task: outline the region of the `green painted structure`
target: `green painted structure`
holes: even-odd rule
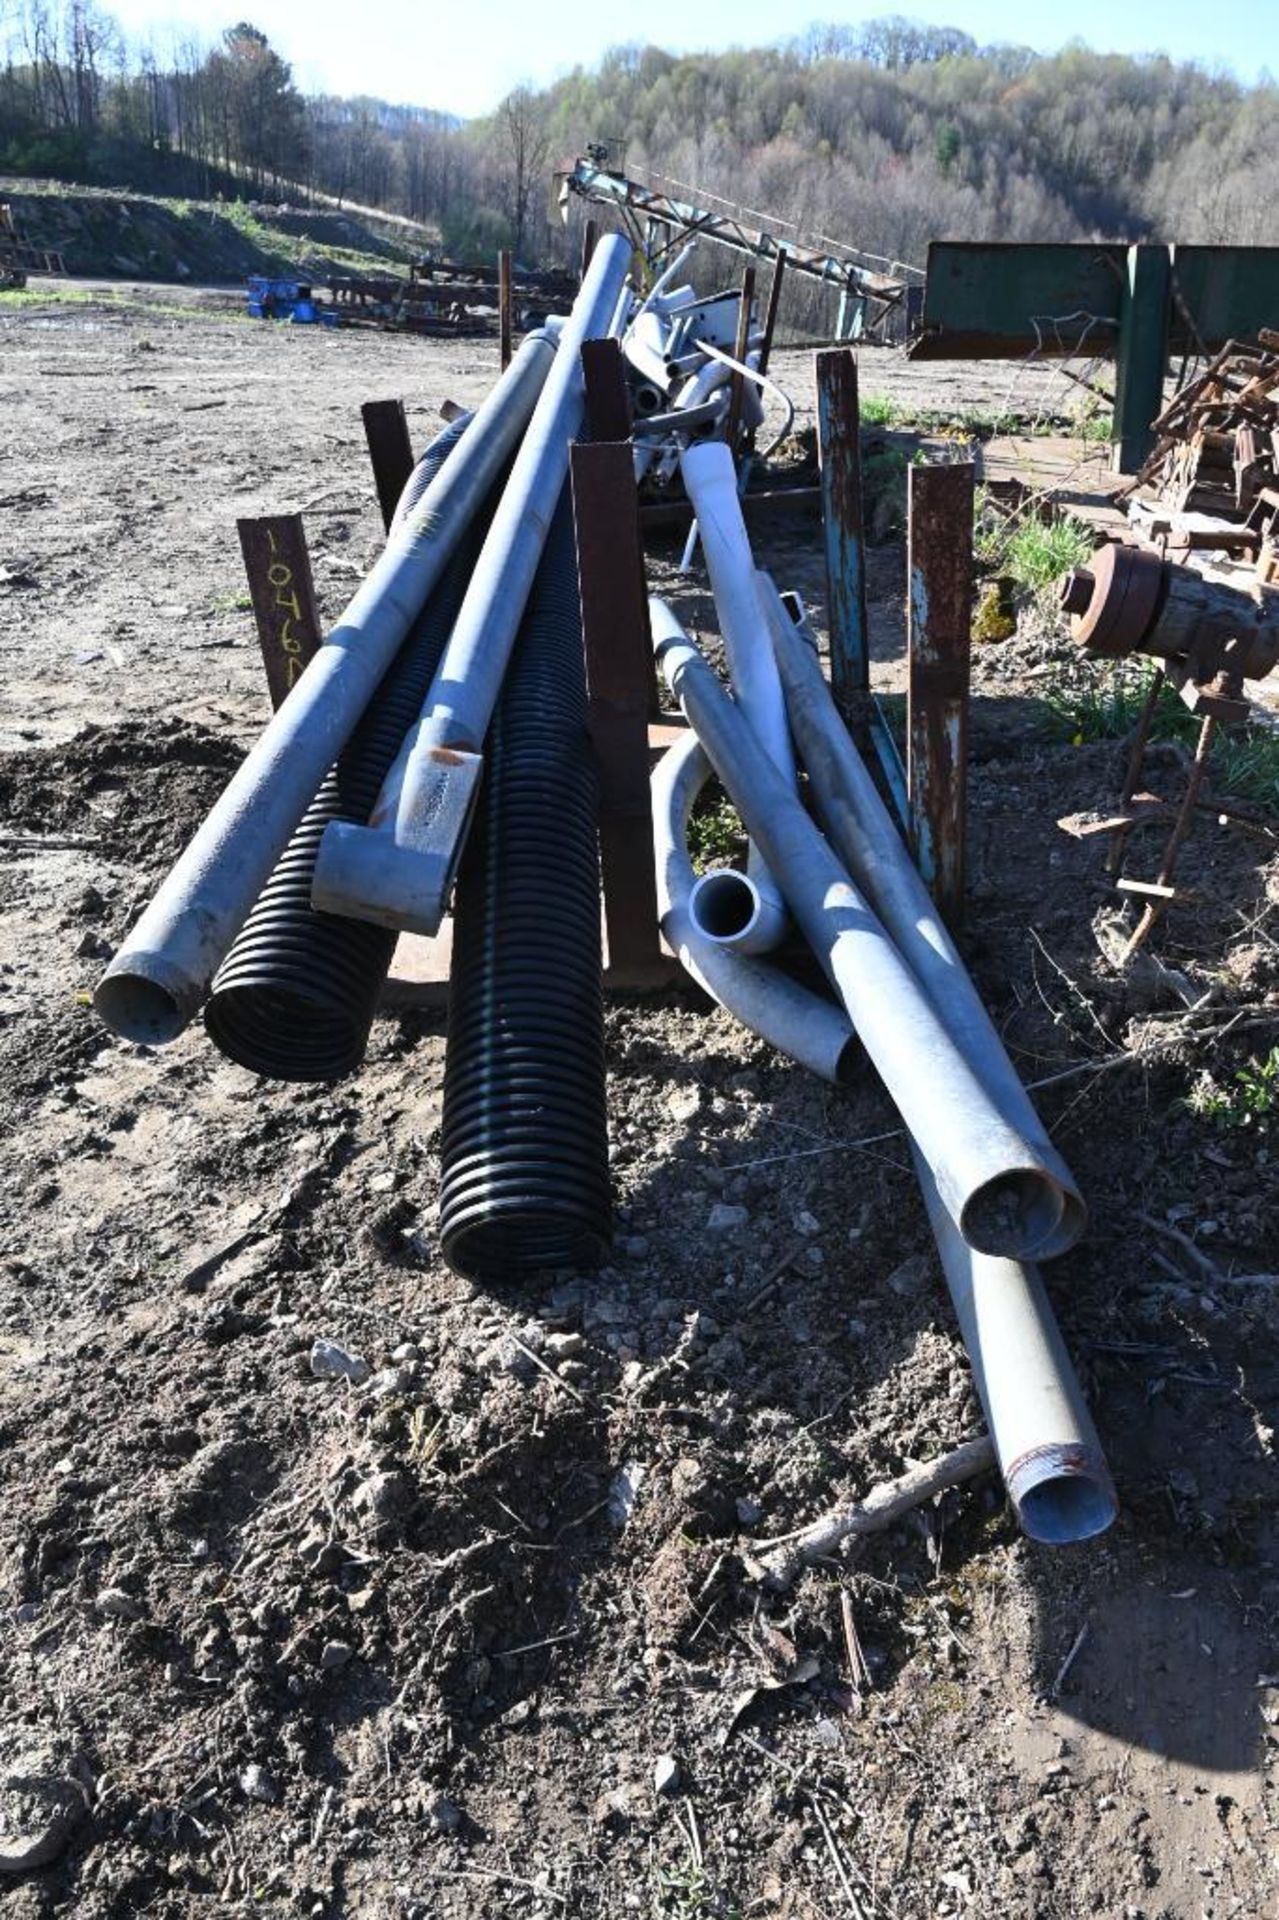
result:
[[[1162,409],[1164,380],[1170,352],[1212,353],[1231,340],[1254,340],[1262,327],[1279,327],[1279,248],[1107,243],[1037,244],[941,241],[930,244],[920,331],[910,350],[914,359],[942,359],[1111,356],[1117,361],[1112,463],[1119,472],[1135,472],[1152,446],[1151,423]]]

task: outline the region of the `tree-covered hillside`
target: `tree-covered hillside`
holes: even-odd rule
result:
[[[249,22],[232,25],[212,47],[130,45],[94,0],[22,0],[9,20],[0,81],[0,169],[159,191],[291,193],[305,187],[439,224],[451,251],[487,250],[509,242],[526,258],[562,256],[569,244],[553,214],[550,167],[598,139],[629,167],[645,167],[878,253],[921,261],[930,237],[1074,238],[1152,236],[1196,241],[1279,242],[1279,91],[1153,56],[1134,60],[1073,45],[1049,58],[1013,46],[978,47],[967,34],[887,18],[856,29],[821,25],[775,47],[676,57],[656,47],[625,46],[541,91],[520,87],[490,117],[463,125],[446,114],[369,99],[304,98],[286,61]]]

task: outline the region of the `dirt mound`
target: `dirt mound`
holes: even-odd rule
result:
[[[223,736],[175,718],[88,727],[65,745],[0,755],[0,815],[10,827],[40,835],[73,835],[93,840],[102,850],[127,860],[147,873],[175,859],[241,760],[241,748]]]
[[[98,276],[135,275],[162,281],[238,281],[253,273],[284,275],[317,267],[330,254],[349,259],[403,261],[407,254],[404,235],[391,236],[374,221],[343,211],[276,208],[258,203],[203,202],[53,186],[32,191],[27,182],[0,183],[0,194],[13,208],[16,219],[33,244],[59,252],[68,273]]]

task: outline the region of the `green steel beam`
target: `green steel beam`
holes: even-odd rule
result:
[[[1153,445],[1152,422],[1161,412],[1168,355],[1170,272],[1169,249],[1155,245],[1136,245],[1128,249],[1116,358],[1116,385],[1112,433],[1112,467],[1119,473],[1136,473]]]
[[[1119,245],[1083,245],[935,242],[930,245],[920,335],[911,348],[912,359],[1019,358],[1036,351],[1054,355],[1112,351],[1119,319],[1126,249]]]
[[[1168,352],[1213,353],[1233,339],[1254,339],[1261,328],[1279,324],[1279,247],[1040,244],[945,241],[930,244],[920,333],[909,351],[917,359],[980,359],[1114,355],[1118,364],[1112,459],[1119,472],[1136,471],[1153,443],[1149,425],[1161,410]]]

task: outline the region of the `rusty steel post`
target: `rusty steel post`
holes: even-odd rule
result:
[[[779,246],[770,287],[760,352],[759,371],[766,374],[771,356],[787,259],[786,247]]]
[[[316,605],[308,547],[300,514],[237,519],[237,526],[272,708],[277,710],[324,639]]]
[[[818,438],[827,579],[832,689],[846,718],[870,688],[857,364],[850,349],[838,348],[816,354],[816,387]]]
[[[613,338],[599,338],[583,342],[581,354],[585,391],[587,424],[591,439],[596,442],[629,441],[632,426],[629,394],[620,342]]]
[[[500,367],[504,371],[509,364],[512,352],[513,318],[512,275],[512,258],[510,250],[502,248],[499,252],[499,319],[500,341]]]
[[[749,347],[755,288],[755,268],[749,264],[743,268],[734,356],[740,362],[745,362]],[[736,456],[744,389],[744,379],[741,373],[734,371],[730,380],[730,399],[726,431],[726,438],[730,451]]]
[[[967,463],[913,466],[908,471],[908,656],[907,777],[916,859],[940,911],[953,928],[962,920],[965,881],[966,777],[973,568],[974,467]]]
[[[655,984],[671,970],[660,948],[649,779],[648,728],[652,674],[652,653],[632,451],[628,441],[576,443],[571,450],[571,474],[590,723],[600,780],[599,832],[610,982],[625,985]]]
[[[1194,824],[1195,811],[1218,725],[1215,715],[1209,713],[1203,719],[1186,788],[1165,848],[1157,880],[1153,884],[1121,879],[1117,882],[1122,891],[1147,896],[1147,901],[1137,925],[1121,953],[1119,963],[1124,966],[1139,949],[1176,895],[1174,880],[1180,854]]]
[[[414,466],[414,457],[402,400],[397,398],[362,403],[361,412],[384,529],[390,531],[397,504]]]
[[[589,266],[598,238],[599,229],[597,220],[588,217],[584,225],[581,248],[579,274],[579,278],[584,278]]]

